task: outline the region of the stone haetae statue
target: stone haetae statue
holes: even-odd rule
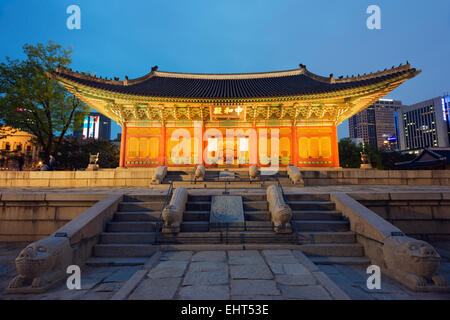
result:
[[[279,187],[275,185],[270,185],[267,189],[266,194],[272,221],[274,226],[274,231],[278,233],[291,233],[292,231],[290,222],[292,217],[292,209],[285,202],[282,195]]]
[[[302,175],[298,167],[297,166],[289,165],[287,168],[287,172],[289,177],[293,184],[303,184],[304,186],[304,182],[302,178]]]
[[[95,154],[90,154],[88,168],[87,166],[86,171],[97,171],[99,168],[98,162],[99,158],[99,153]]]
[[[183,219],[183,215],[185,210],[188,197],[188,193],[185,187],[178,187],[175,191],[168,206],[165,207],[162,213],[162,219],[164,223],[162,230],[163,233],[176,233],[180,232],[180,227]]]
[[[167,173],[167,167],[165,166],[159,166],[155,168],[153,174],[150,184],[152,185],[161,184],[165,177]]]
[[[97,164],[99,159],[99,153],[95,154],[90,154],[89,164]]]
[[[205,174],[206,174],[206,170],[204,165],[199,165],[195,168],[194,175],[195,180],[204,180]]]
[[[368,154],[366,153],[360,152],[361,158],[361,159],[362,164],[369,164],[370,162],[370,158]]]
[[[15,261],[18,275],[10,281],[8,288],[6,289],[6,293],[39,293],[47,290],[55,285],[67,276],[66,269],[72,263],[73,251],[70,245],[69,239],[65,237],[49,237],[30,244],[21,251]]]
[[[382,249],[383,254],[382,271],[389,276],[415,291],[427,291],[428,286],[430,291],[434,291],[433,287],[438,289],[447,287],[447,281],[437,273],[440,265],[440,256],[431,245],[424,241],[418,240],[405,236],[391,236],[385,240]],[[428,281],[433,282],[435,286],[428,285]]]
[[[259,175],[259,170],[257,166],[253,165],[252,164],[249,168],[249,175],[250,181],[253,181],[258,179]]]

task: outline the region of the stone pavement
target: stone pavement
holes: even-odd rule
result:
[[[362,266],[352,265],[334,265],[325,265],[319,266],[319,269],[325,273],[332,280],[352,299],[359,300],[450,300],[450,293],[428,293],[414,292],[400,285],[396,282],[385,276],[381,276],[381,290],[368,290],[366,284],[367,277],[366,268]],[[441,265],[439,271],[443,277],[450,283],[450,242],[430,242],[437,250],[441,257]]]
[[[401,192],[405,191],[416,192],[450,192],[450,186],[423,186],[401,185],[396,186],[392,185],[331,185],[329,186],[308,186],[296,188],[289,187],[283,188],[286,193],[302,191],[300,192],[313,193],[320,192],[324,193],[337,192]],[[0,193],[6,192],[9,193],[19,192],[32,193],[46,193],[50,192],[59,193],[90,193],[109,194],[113,193],[136,194],[153,194],[155,195],[167,193],[167,189],[155,189],[143,187],[112,187],[72,188],[57,188],[35,187],[14,188],[8,187],[1,187]],[[265,194],[265,188],[260,189],[258,188],[254,189],[248,188],[243,189],[235,188],[230,188],[231,194],[240,195],[249,193],[256,194],[260,193]],[[190,189],[188,193],[203,195],[205,189]],[[216,190],[218,195],[222,193],[223,188],[214,189],[209,187],[207,191]]]
[[[237,251],[205,251],[199,252],[181,251],[167,252],[163,254],[159,262],[147,275],[127,299],[151,300],[157,299],[204,300],[227,300],[268,299],[273,300],[296,299],[320,299],[328,300],[333,298],[325,287],[319,283],[312,273],[299,261],[291,250],[241,250]]]

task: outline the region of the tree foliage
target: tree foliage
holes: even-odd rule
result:
[[[47,45],[41,44],[33,45],[27,44],[22,47],[26,56],[25,60],[12,60],[6,56],[6,62],[0,63],[0,125],[12,127],[35,135],[38,142],[41,146],[46,160],[53,153],[57,153],[67,132],[80,127],[84,116],[88,111],[88,107],[78,99],[71,94],[48,75],[59,66],[68,67],[71,62],[71,49],[66,49],[50,40]]]
[[[350,138],[345,138],[340,140],[338,144],[339,152],[339,156],[340,166],[344,168],[360,168],[361,162],[361,157],[360,153],[362,148],[358,146],[352,142]]]
[[[97,140],[95,139],[89,139],[85,140],[81,139],[76,139],[72,137],[69,137],[64,140],[59,152],[56,156],[56,168],[59,170],[75,170],[84,169],[88,166],[90,154],[95,154],[99,153],[99,159],[98,163],[101,168],[118,168],[120,151],[119,147],[112,143],[111,141],[102,139]]]

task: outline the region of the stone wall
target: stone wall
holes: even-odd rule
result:
[[[427,241],[431,241],[450,240],[450,193],[401,192],[403,193],[349,193],[353,198],[383,218],[390,222],[409,236]]]
[[[0,195],[0,242],[30,242],[38,240],[48,236],[67,223],[75,218],[106,196],[99,194],[80,194],[72,193],[68,194],[60,193],[4,193]]]
[[[446,186],[450,185],[450,170],[374,170],[352,169],[342,169],[338,170],[302,171],[305,186],[318,185],[336,185],[347,184],[352,185],[356,184],[361,185],[442,185]]]
[[[21,172],[13,171],[4,171],[0,172],[0,187],[119,187],[123,186],[138,187],[148,187],[155,168],[134,168],[122,169],[102,169],[98,171],[49,171],[45,172],[35,171],[25,171]],[[450,185],[450,170],[446,170],[396,171],[370,170],[354,169],[326,169],[322,170],[302,170],[303,179],[306,186],[327,185],[351,185],[355,184],[366,185]],[[169,172],[174,171],[183,170],[183,168],[168,168]],[[185,170],[188,176],[193,169],[190,168]],[[248,171],[248,168],[240,168],[239,170],[243,170]],[[285,172],[286,168],[281,168],[280,171]]]

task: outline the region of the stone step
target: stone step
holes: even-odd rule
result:
[[[139,221],[137,222],[108,222],[106,225],[106,232],[154,232],[155,230],[156,223],[154,222],[143,222]]]
[[[272,243],[270,242],[279,243],[295,243],[296,238],[294,234],[276,234],[273,232],[238,232],[232,231],[230,232],[182,232],[176,235],[164,234],[160,234],[158,237],[158,243],[199,244],[209,244],[232,243]]]
[[[100,243],[103,244],[150,244],[154,242],[156,233],[154,232],[103,232],[100,236]]]
[[[312,243],[330,244],[335,243],[340,244],[338,243],[345,244],[343,243],[351,244],[356,242],[356,237],[354,233],[349,231],[345,232],[302,232],[297,232],[299,243],[305,243],[303,244]]]
[[[158,236],[159,242],[193,243],[204,243],[202,244],[213,243],[231,242],[238,243],[253,243],[282,242],[295,243],[298,241],[299,244],[355,244],[355,234],[351,232],[299,232],[297,235],[293,234],[276,234],[271,230],[258,230],[242,232],[182,232],[175,235],[167,234],[159,234]]]
[[[210,211],[185,211],[183,215],[183,221],[209,221],[210,219]]]
[[[163,203],[163,201],[157,202],[149,202],[140,201],[136,202],[120,202],[118,211],[123,212],[128,212],[147,211],[156,211],[161,210]]]
[[[288,201],[288,205],[290,206],[292,210],[297,211],[299,210],[304,211],[308,210],[321,211],[335,211],[335,203],[328,201]]]
[[[274,230],[273,223],[270,221],[245,221],[245,230],[250,232],[255,231],[272,231]]]
[[[132,222],[133,221],[137,222],[138,221],[157,221],[162,213],[159,211],[139,211],[137,212],[116,212],[114,215],[113,220],[119,222],[119,221],[123,222],[128,221]]]
[[[91,257],[86,261],[86,265],[95,267],[114,266],[135,266],[144,265],[148,259],[149,258],[135,258],[131,257],[129,258],[119,257]]]
[[[330,199],[330,195],[328,194],[324,194],[310,193],[312,194],[307,193],[303,193],[301,194],[285,194],[287,201],[329,201]]]
[[[308,257],[314,264],[321,265],[343,264],[344,265],[368,265],[371,263],[369,259],[365,257],[320,257],[308,255]]]
[[[225,189],[225,181],[197,181],[196,183],[192,183],[189,181],[174,181],[173,185],[175,188],[181,186],[192,189]],[[264,185],[260,182],[252,182],[252,183],[244,181],[242,182],[238,180],[234,180],[228,181],[226,183],[228,189],[259,189]],[[168,183],[164,182],[164,186],[168,185]]]
[[[200,201],[207,202],[211,202],[212,197],[208,195],[188,195],[188,202],[195,202]]]
[[[244,211],[267,211],[268,209],[268,204],[266,200],[262,201],[247,201],[243,202]]]
[[[186,204],[186,211],[210,211],[211,207],[211,202],[209,201],[198,201],[192,202],[188,201]]]
[[[181,232],[208,232],[209,228],[209,221],[183,221],[181,224]]]
[[[94,256],[97,257],[150,257],[154,253],[156,249],[156,245],[146,244],[99,244],[94,246]]]
[[[242,195],[242,198],[244,202],[249,201],[266,201],[267,199],[265,194],[261,194],[257,195]]]
[[[349,225],[348,221],[338,220],[295,220],[296,226],[295,226],[297,231],[307,231],[340,232],[349,231]]]
[[[248,221],[269,221],[271,220],[271,216],[269,211],[244,211],[245,220]]]
[[[333,257],[360,257],[364,256],[364,250],[362,245],[356,243],[344,244],[339,243],[337,244],[310,244],[298,245],[299,249],[306,254],[318,256]]]
[[[263,244],[259,243],[233,244],[225,244],[222,243],[218,244],[161,244],[154,246],[161,250],[166,251],[178,251],[182,250],[193,251],[203,251],[226,250],[299,250],[308,255],[311,254],[329,257],[331,256],[342,257],[362,257],[364,252],[363,247],[358,244],[309,244],[299,245],[286,243],[278,244]]]
[[[311,211],[313,210],[306,211],[302,211],[296,210],[298,211],[293,211],[293,219],[296,220],[342,220],[343,218],[341,212],[337,211]]]
[[[159,195],[137,195],[133,194],[131,195],[124,195],[123,198],[123,202],[164,202],[166,196],[165,194]]]

